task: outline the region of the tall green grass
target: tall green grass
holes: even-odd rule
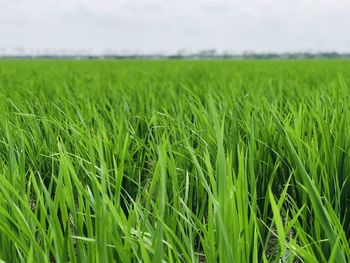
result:
[[[350,135],[350,63],[345,61],[37,61],[0,61],[0,260],[7,262],[326,262],[350,262]]]

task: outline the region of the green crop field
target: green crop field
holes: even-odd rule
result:
[[[350,262],[350,61],[125,61],[1,60],[0,65],[0,262],[244,262]]]

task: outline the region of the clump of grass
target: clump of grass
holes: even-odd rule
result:
[[[151,61],[0,61],[0,68],[0,237],[0,259],[6,262],[112,262],[329,262],[349,262],[350,219],[348,210],[350,197],[349,170],[350,139],[346,134],[350,127],[349,105],[350,65],[347,61]]]

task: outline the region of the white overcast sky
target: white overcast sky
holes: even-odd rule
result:
[[[123,52],[156,53],[154,52],[172,53],[183,48],[191,52],[207,49],[237,53],[248,51],[264,52],[307,51],[327,51],[350,52],[350,0],[156,0],[0,0],[0,53],[34,53],[57,52],[65,53],[76,52],[94,53]]]

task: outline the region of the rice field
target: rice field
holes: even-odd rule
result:
[[[282,61],[107,61],[1,60],[0,65],[0,262],[308,262],[350,262],[350,61]]]

